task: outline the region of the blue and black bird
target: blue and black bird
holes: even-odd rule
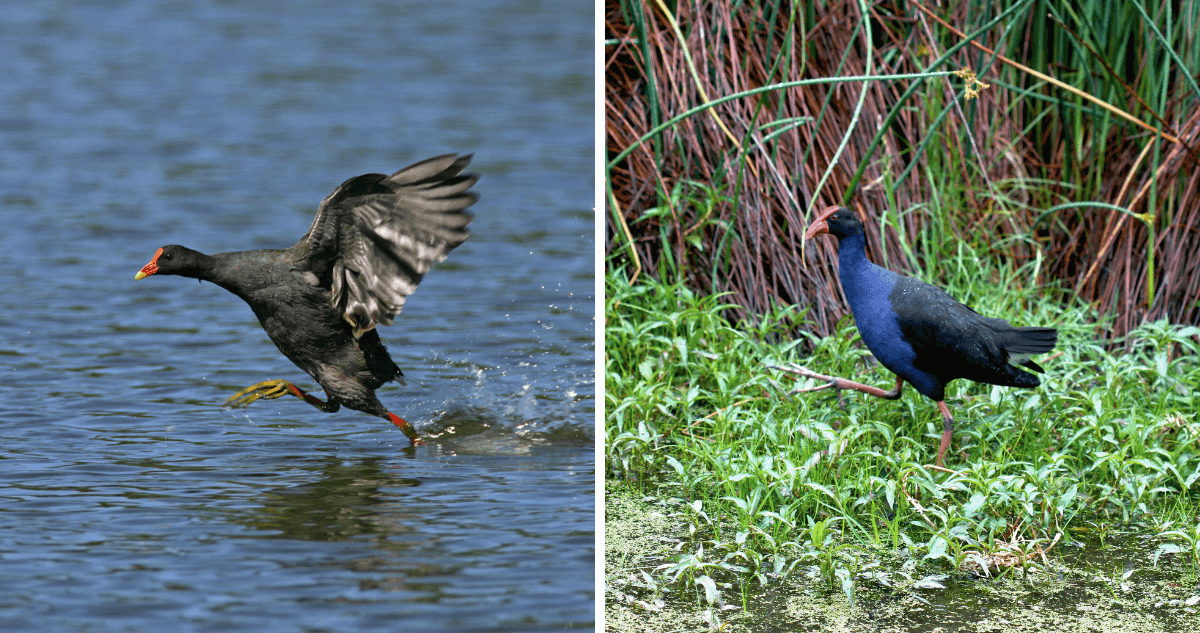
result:
[[[805,370],[797,373],[829,382],[819,388],[852,389],[887,399],[898,399],[905,381],[936,403],[945,423],[937,458],[940,466],[951,441],[955,421],[944,401],[946,384],[958,378],[1002,386],[1032,388],[1040,385],[1039,377],[1019,367],[1042,373],[1044,369],[1028,357],[1052,351],[1057,341],[1057,329],[1046,327],[1014,327],[1003,319],[984,317],[939,288],[880,267],[866,259],[864,227],[856,215],[844,207],[826,207],[807,228],[805,240],[827,233],[839,239],[839,280],[864,343],[881,364],[897,375],[895,388],[889,392],[841,378],[828,377]]]

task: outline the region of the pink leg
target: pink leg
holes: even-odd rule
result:
[[[936,404],[944,419],[944,429],[942,438],[939,447],[936,463],[937,466],[942,466],[945,454],[949,448],[951,442],[954,424],[953,417],[944,401],[939,401]]]
[[[772,368],[810,378],[828,383],[815,387],[796,390],[792,393],[803,393],[817,391],[830,388],[839,389],[851,389],[884,399],[893,400],[900,398],[904,383],[903,379],[897,376],[895,386],[892,391],[886,391],[882,389],[842,378],[832,377],[814,372],[803,367],[793,365],[788,367],[770,366]]]

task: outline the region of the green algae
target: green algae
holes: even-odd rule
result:
[[[1137,633],[1180,633],[1200,631],[1200,586],[1195,569],[1186,555],[1166,555],[1154,560],[1158,540],[1109,533],[1102,542],[1090,533],[1053,549],[1044,568],[1013,569],[993,577],[951,572],[923,576],[914,560],[899,552],[861,551],[877,563],[858,567],[853,604],[842,591],[831,591],[815,568],[801,566],[750,590],[744,602],[732,603],[739,589],[717,575],[717,583],[729,602],[708,603],[702,591],[687,591],[687,583],[666,584],[652,572],[678,555],[689,531],[677,502],[639,494],[620,484],[606,487],[605,556],[605,631],[628,633],[703,631],[762,633],[785,631],[963,633],[1075,631]]]

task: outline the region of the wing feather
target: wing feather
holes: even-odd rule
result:
[[[367,174],[347,180],[324,199],[306,235],[294,247],[298,269],[312,272],[321,284],[330,288],[333,305],[352,326],[356,337],[378,325],[390,325],[430,268],[466,239],[472,216],[465,211],[479,197],[468,189],[478,180],[476,175],[462,173],[472,157],[452,155],[433,157],[400,170],[391,175]]]

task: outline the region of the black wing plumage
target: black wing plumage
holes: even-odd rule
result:
[[[965,378],[978,382],[1011,386],[1036,386],[1039,382],[1036,377],[1015,368],[1014,363],[1038,372],[1044,370],[1026,356],[1047,353],[1054,348],[1057,338],[1056,329],[1041,327],[1014,327],[1003,319],[986,317],[956,300],[939,288],[912,278],[901,277],[889,297],[897,314],[901,332],[917,354],[917,367],[946,381],[956,378]]]
[[[476,175],[462,173],[472,157],[450,154],[427,159],[389,175],[366,174],[347,180],[324,199],[306,235],[294,247],[298,269],[311,274],[315,282],[331,291],[333,305],[352,326],[356,337],[378,325],[390,325],[394,316],[400,313],[407,296],[413,293],[428,270],[468,237],[467,226],[473,217],[465,211],[479,196],[467,190],[478,180]]]

